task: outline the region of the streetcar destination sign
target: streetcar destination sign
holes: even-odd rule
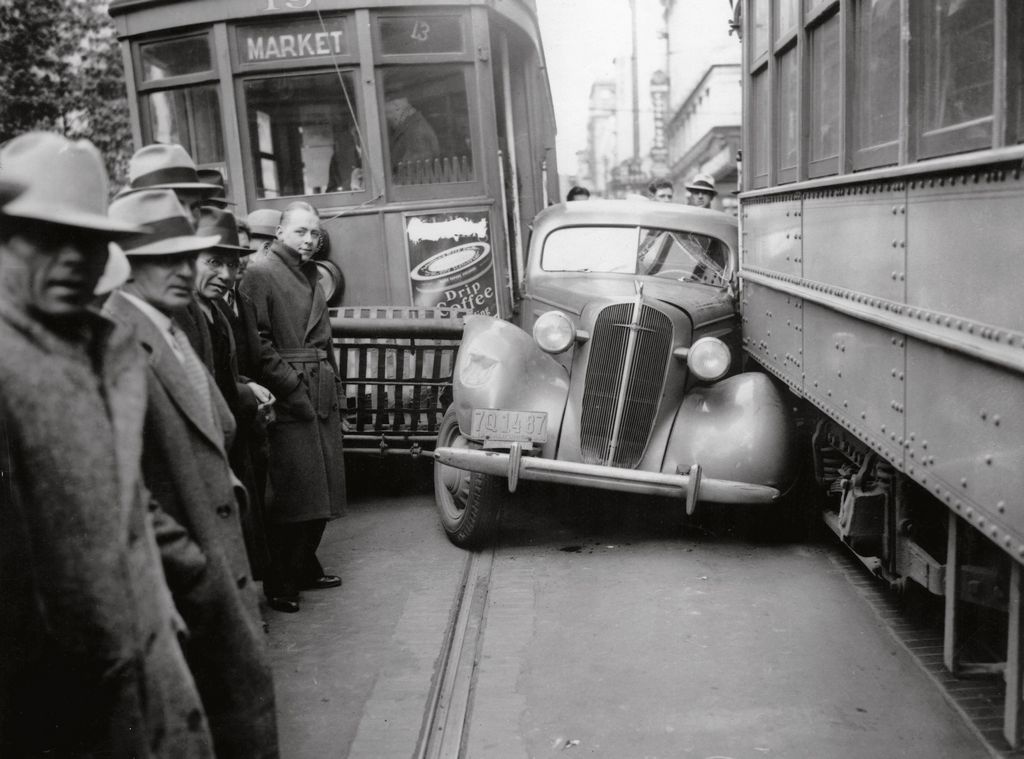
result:
[[[349,48],[345,19],[336,17],[332,19],[314,19],[292,22],[284,26],[278,23],[238,28],[238,37],[240,53],[243,62],[248,63],[314,58],[349,54]]]

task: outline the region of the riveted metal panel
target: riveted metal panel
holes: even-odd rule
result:
[[[804,395],[812,402],[899,468],[903,465],[905,389],[905,336],[849,317],[812,303],[804,302],[804,362],[805,366]]]
[[[744,265],[771,270],[794,276],[800,276],[801,202],[797,199],[767,203],[753,203],[744,205],[743,244]]]
[[[850,187],[840,189],[814,197],[805,198],[803,213],[803,262],[805,278],[897,302],[903,302],[905,285],[906,223],[905,191],[901,189],[887,189]]]
[[[1024,409],[1024,377],[918,340],[910,340],[907,357],[908,400],[907,417],[907,473],[944,503],[1006,549],[1019,544],[1024,537]],[[1009,536],[1011,545],[1004,543]]]
[[[756,360],[785,381],[799,392],[803,385],[803,321],[802,298],[781,293],[758,284],[744,283],[742,299],[742,327],[744,347]]]
[[[992,171],[938,178],[921,179],[911,183],[908,190],[908,236],[907,301],[910,305],[962,317],[965,332],[975,322],[1024,332],[1024,309],[1016,298],[985,297],[989,293],[1006,292],[1005,283],[1021,279],[1021,249],[1024,239],[1024,179],[1015,179],[1007,172]]]

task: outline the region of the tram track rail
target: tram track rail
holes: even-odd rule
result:
[[[424,713],[415,759],[458,759],[464,755],[464,746],[472,709],[476,672],[486,619],[487,602],[494,562],[495,549],[491,548],[484,551],[468,554],[452,607],[450,620],[442,643],[440,654]]]

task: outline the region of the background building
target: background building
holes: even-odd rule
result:
[[[714,176],[719,194],[714,207],[726,210],[736,209],[736,199],[731,193],[736,190],[738,181],[736,163],[740,148],[741,92],[741,48],[738,38],[729,34],[730,10],[724,0],[663,0],[665,25],[668,41],[669,100],[666,133],[668,149],[668,175],[675,185],[677,199],[685,197],[684,184],[700,172]]]

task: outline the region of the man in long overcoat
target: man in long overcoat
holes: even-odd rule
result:
[[[106,219],[107,178],[99,152],[90,144],[43,133],[29,133],[10,141],[0,153],[0,197],[6,178],[21,177],[29,189],[0,212],[0,487],[0,757],[213,757],[213,743],[198,693],[178,642],[184,630],[165,582],[153,529],[149,495],[141,482],[140,457],[146,396],[146,360],[129,332],[86,309],[105,264],[108,240],[139,229]]]
[[[146,482],[166,517],[156,525],[165,569],[174,600],[191,632],[184,649],[206,709],[219,758],[253,759],[278,756],[272,679],[239,518],[239,506],[226,452],[235,423],[211,376],[172,319],[192,298],[197,252],[217,242],[217,237],[196,238],[186,212],[170,190],[149,190],[125,195],[111,203],[110,217],[146,226],[153,231],[120,244],[132,265],[131,280],[108,299],[104,309],[112,318],[131,326],[148,357],[150,379],[142,461]]]
[[[272,494],[268,501],[271,566],[263,586],[270,607],[287,612],[299,611],[299,590],[336,587],[342,583],[340,577],[325,574],[316,554],[327,520],[340,515],[346,498],[341,419],[338,399],[340,383],[326,301],[317,281],[317,269],[311,258],[321,235],[319,214],[307,203],[297,202],[288,207],[282,216],[276,241],[267,249],[253,255],[240,289],[255,305],[260,336],[273,347],[264,355],[261,379],[278,400],[275,406],[276,419],[269,427],[270,454],[269,475]]]

